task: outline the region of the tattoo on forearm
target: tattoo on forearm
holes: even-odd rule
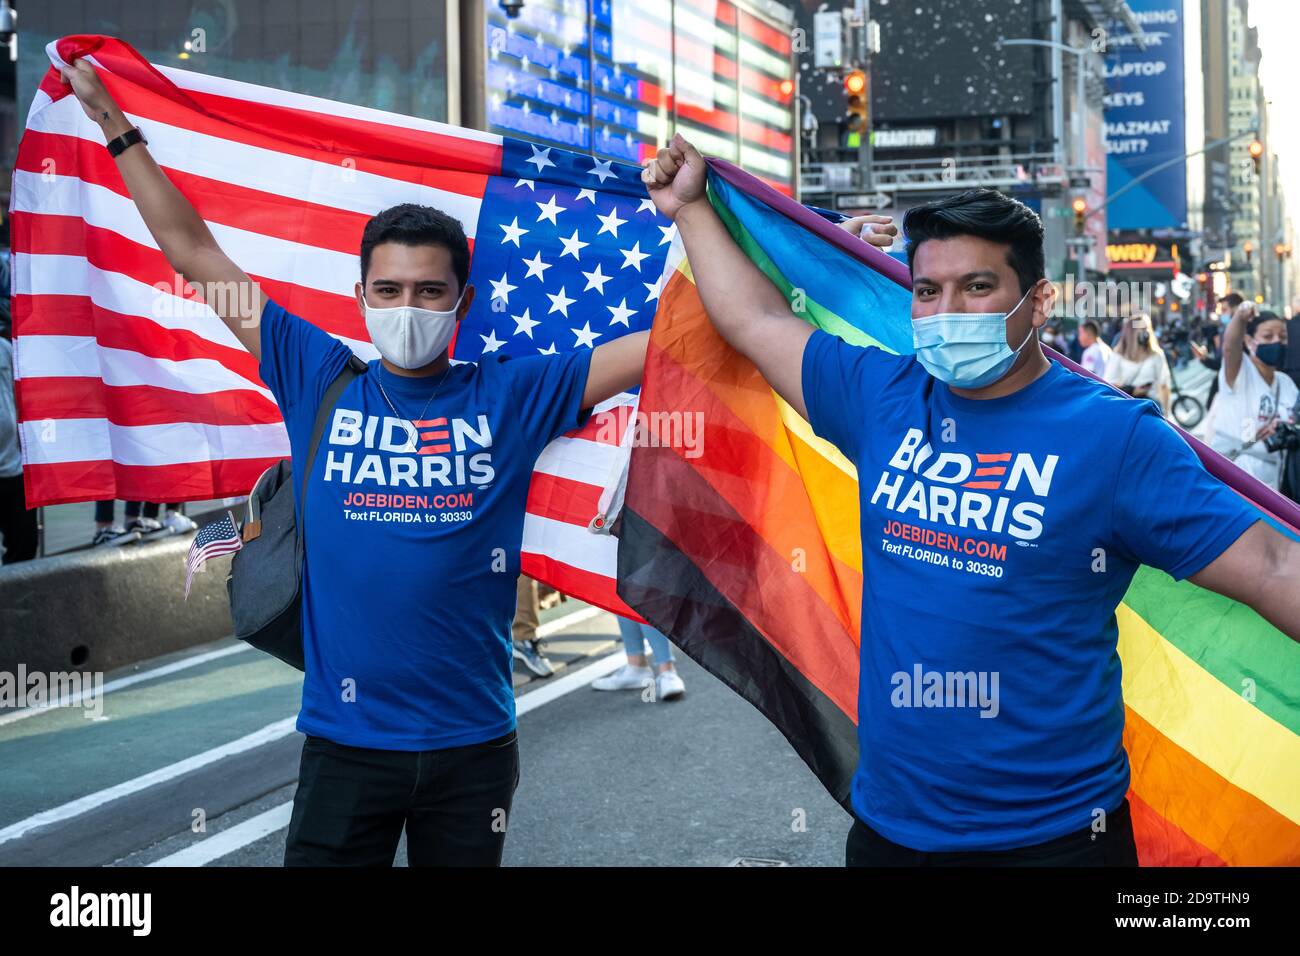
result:
[[[101,115],[102,121],[106,122],[109,118],[109,114],[108,111],[103,111]]]

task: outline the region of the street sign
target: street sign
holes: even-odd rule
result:
[[[836,197],[835,206],[840,209],[850,208],[879,209],[890,208],[893,204],[893,197],[882,192],[877,192],[873,194],[842,194]]]
[[[843,16],[840,10],[829,12],[819,12],[814,14],[814,66],[818,68],[840,68],[843,64]]]

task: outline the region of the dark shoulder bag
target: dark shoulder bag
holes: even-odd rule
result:
[[[300,529],[296,520],[292,468],[290,460],[283,459],[262,473],[248,497],[247,516],[240,529],[243,546],[233,557],[227,583],[235,637],[300,670],[305,670],[301,617],[301,573],[303,564],[305,529]],[[299,491],[305,517],[306,488],[317,450],[332,411],[345,387],[368,367],[355,354],[327,389],[317,410]]]

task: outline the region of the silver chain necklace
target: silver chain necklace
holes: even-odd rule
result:
[[[427,401],[418,418],[419,419],[407,419],[398,412],[383,386],[382,378],[384,370],[381,363],[379,370],[379,374],[376,379],[382,395],[396,418],[408,421],[414,430],[414,436],[419,437],[419,427],[415,421],[423,421],[430,405],[440,390],[442,385],[449,377],[452,370],[450,364]]]

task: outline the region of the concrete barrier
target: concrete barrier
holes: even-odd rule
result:
[[[0,670],[13,672],[21,662],[28,671],[105,671],[231,635],[232,627],[225,581],[231,556],[211,559],[203,572],[195,574],[189,600],[184,599],[185,561],[194,533],[156,541],[79,551],[0,567]]]

